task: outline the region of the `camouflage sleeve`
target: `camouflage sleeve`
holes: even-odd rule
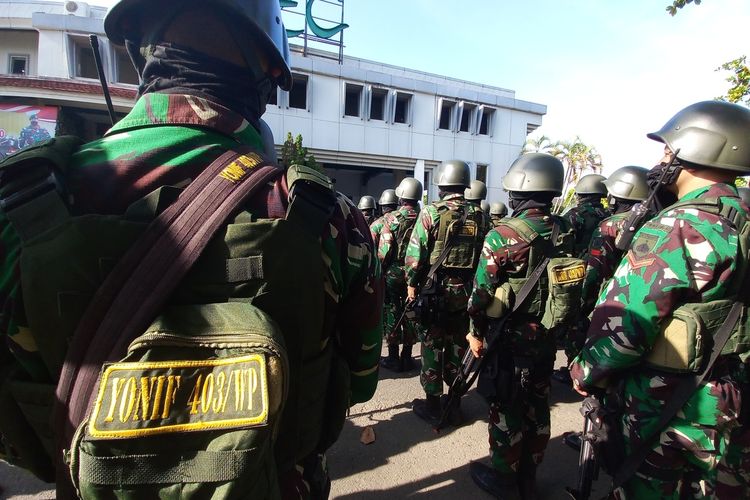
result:
[[[427,266],[429,262],[430,243],[432,238],[432,228],[434,227],[437,216],[437,210],[430,206],[426,206],[420,213],[412,231],[405,257],[405,273],[408,286],[417,287],[427,271]]]
[[[620,264],[593,312],[586,345],[571,365],[571,374],[583,387],[606,385],[608,379],[617,372],[633,367],[653,346],[658,335],[660,322],[682,303],[709,301],[725,294],[728,281],[736,266],[737,234],[720,218],[693,209],[662,215],[648,223],[638,232],[630,249]]]
[[[588,317],[594,308],[603,282],[614,274],[614,270],[619,262],[622,254],[615,246],[616,227],[613,221],[605,220],[594,230],[586,256],[586,273],[582,293],[582,301],[581,316]]]
[[[379,242],[382,229],[384,225],[384,219],[382,215],[372,223],[369,228],[371,235],[372,240],[374,244],[374,248],[377,249],[379,245]]]
[[[468,311],[471,321],[471,334],[478,338],[483,338],[487,330],[488,322],[485,310],[490,304],[498,286],[507,281],[507,273],[503,270],[507,262],[508,253],[506,245],[508,241],[498,232],[503,230],[503,226],[498,226],[495,231],[490,231],[485,239],[473,283],[473,287],[468,304]]]
[[[395,218],[387,218],[384,222],[377,245],[377,255],[378,259],[382,265],[393,248],[393,242],[396,237],[396,233],[398,226],[395,222]]]
[[[368,226],[362,214],[345,198],[339,197],[337,207],[331,220],[329,237],[324,241],[324,252],[331,261],[326,286],[329,300],[337,302],[337,327],[343,352],[351,371],[351,405],[369,400],[373,395],[377,386],[382,334],[383,280]]]

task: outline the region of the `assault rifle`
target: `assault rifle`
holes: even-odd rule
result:
[[[590,496],[593,482],[598,478],[599,470],[599,465],[596,458],[594,450],[594,442],[597,440],[595,430],[596,426],[601,427],[601,421],[599,417],[601,410],[601,402],[594,396],[589,396],[583,401],[580,411],[584,419],[584,424],[579,455],[578,468],[578,479],[576,489],[568,487],[566,489],[571,498],[575,500],[587,500]]]
[[[643,202],[634,205],[630,212],[628,219],[626,220],[622,231],[617,237],[615,241],[615,247],[623,252],[628,250],[635,234],[643,225],[649,219],[655,215],[655,206],[654,201],[658,192],[668,175],[672,174],[671,168],[677,159],[677,155],[681,149],[678,148],[673,154],[668,165],[664,168],[656,186],[651,190],[647,199]]]

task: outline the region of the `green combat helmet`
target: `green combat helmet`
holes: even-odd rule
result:
[[[487,188],[485,183],[479,180],[471,180],[469,188],[465,189],[464,198],[468,201],[478,203],[486,198],[487,192]]]
[[[417,201],[422,198],[423,190],[423,186],[421,182],[415,178],[411,177],[407,177],[402,180],[394,192],[399,199]]]
[[[740,187],[739,189],[738,187],[738,192],[739,196],[746,205],[750,206],[750,188],[746,187]]]
[[[246,40],[251,43],[238,44],[245,60],[257,76],[265,74],[277,85],[284,90],[290,90],[292,85],[289,50],[285,27],[282,22],[280,6],[278,0],[205,0],[194,4],[199,5],[209,4],[225,11],[233,22],[226,25],[237,41]],[[107,37],[114,44],[124,46],[126,40],[137,43],[142,41],[143,33],[141,14],[146,14],[153,19],[163,19],[166,24],[192,2],[181,0],[163,0],[156,2],[149,0],[121,0],[112,7],[105,17],[104,26]],[[262,70],[263,63],[256,50],[258,46],[263,48],[263,57],[268,60],[269,70]]]
[[[469,165],[465,162],[461,160],[450,160],[442,162],[437,168],[435,175],[435,184],[440,187],[451,186],[469,188],[471,174]]]
[[[358,204],[358,208],[361,210],[374,210],[376,207],[376,203],[374,197],[367,195],[361,197]]]
[[[530,153],[521,156],[515,160],[502,180],[502,186],[506,191],[525,192],[551,192],[559,196],[562,192],[563,187],[564,169],[562,162],[553,156],[543,153]]]
[[[745,173],[750,173],[750,110],[742,106],[722,101],[703,101],[688,106],[673,116],[659,131],[647,134],[648,138],[663,143],[673,151],[681,161],[707,167]]]
[[[398,197],[394,189],[385,189],[382,193],[378,202],[378,205],[383,206],[396,206],[398,203]]]
[[[580,195],[596,195],[607,196],[607,189],[603,182],[607,178],[598,174],[590,174],[582,177],[575,186],[575,194]]]
[[[609,195],[625,200],[638,201],[643,201],[648,197],[649,189],[647,182],[648,169],[638,166],[624,166],[617,170],[607,179],[603,181]]]
[[[501,202],[493,202],[490,206],[489,214],[494,217],[503,218],[507,216],[508,210],[505,204]]]

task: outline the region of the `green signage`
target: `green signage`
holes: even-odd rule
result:
[[[325,28],[319,25],[312,13],[313,4],[315,0],[306,0],[305,24],[313,34],[321,38],[329,39],[338,34],[350,25],[342,23],[329,28]],[[292,0],[280,0],[280,4],[282,8],[293,8],[298,6],[299,2]],[[292,38],[297,37],[303,34],[305,30],[301,30],[287,29],[287,37]],[[343,0],[339,0],[342,5],[343,9]]]

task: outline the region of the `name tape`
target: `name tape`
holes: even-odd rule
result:
[[[266,361],[264,355],[255,354],[240,357],[204,360],[121,363],[106,365],[100,381],[99,391],[89,423],[89,433],[92,439],[111,439],[139,437],[159,434],[249,427],[266,425],[268,417],[268,395]]]
[[[234,183],[238,182],[243,178],[253,169],[262,162],[261,157],[255,154],[250,153],[249,155],[242,155],[225,167],[219,174],[220,177]]]
[[[554,278],[555,284],[562,284],[571,283],[583,280],[585,276],[585,265],[575,265],[577,266],[561,269],[554,269]]]

